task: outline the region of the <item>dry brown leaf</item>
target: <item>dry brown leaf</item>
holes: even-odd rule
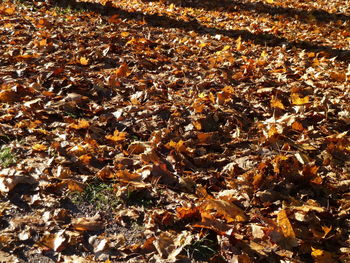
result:
[[[74,229],[80,231],[96,231],[100,230],[104,228],[104,224],[103,223],[100,219],[100,217],[98,214],[93,217],[86,217],[76,218],[72,220],[72,223],[71,223]]]
[[[43,248],[45,249],[46,248],[50,249],[56,252],[59,252],[66,248],[67,242],[68,241],[66,236],[65,235],[64,230],[62,230],[57,233],[53,234],[49,234],[43,237],[40,242],[39,245]]]
[[[0,192],[4,192],[7,193],[14,189],[18,184],[34,184],[38,182],[33,178],[34,177],[17,175],[11,176],[13,175],[8,176],[5,174],[8,174],[8,169],[4,169],[0,171]],[[6,170],[7,172],[4,171]]]
[[[294,239],[296,237],[292,226],[289,220],[287,215],[286,210],[282,209],[277,215],[277,224],[280,228],[285,238],[290,238]]]
[[[196,207],[177,207],[176,210],[177,216],[181,219],[189,219],[193,220],[199,218],[200,218],[200,213],[198,208]]]
[[[225,201],[221,200],[217,200],[211,199],[212,200],[207,200],[202,203],[200,207],[201,214],[203,212],[213,212],[218,216],[223,217],[228,223],[235,222],[240,222],[248,220],[243,210],[237,206],[232,203]]]
[[[190,244],[193,238],[190,232],[188,231],[182,231],[179,235],[175,235],[169,232],[162,232],[160,235],[153,243],[160,256],[161,259],[165,259],[169,262],[176,262],[177,257],[182,251],[184,247]]]
[[[125,63],[123,63],[119,68],[114,71],[114,75],[118,78],[129,76],[131,73],[127,64]]]

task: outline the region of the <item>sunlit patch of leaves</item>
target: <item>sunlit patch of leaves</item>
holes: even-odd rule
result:
[[[116,208],[122,201],[117,197],[112,185],[108,183],[98,181],[94,181],[96,182],[89,183],[85,188],[83,192],[73,192],[70,197],[73,203],[78,206],[81,205],[91,205],[98,210],[102,210],[107,208],[112,209]]]
[[[14,155],[9,147],[2,147],[0,150],[0,166],[4,167],[5,168],[10,166],[14,164],[15,164],[16,160],[16,156]]]

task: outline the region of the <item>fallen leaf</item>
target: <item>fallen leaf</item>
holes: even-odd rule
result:
[[[272,108],[278,108],[284,110],[285,110],[285,108],[282,102],[277,98],[273,96],[271,99],[270,104]]]
[[[240,222],[248,220],[243,210],[237,206],[232,203],[225,201],[221,200],[217,200],[211,199],[212,200],[207,200],[202,203],[200,207],[200,211],[203,212],[203,211],[207,212],[212,211],[218,216],[220,216],[224,218],[228,223],[235,222]]]
[[[118,78],[129,76],[131,73],[127,64],[126,63],[122,63],[122,65],[112,73]]]
[[[46,145],[40,144],[36,144],[32,146],[32,148],[34,151],[43,152],[41,151],[46,151],[48,147]]]
[[[309,102],[309,96],[301,97],[300,96],[298,93],[292,93],[291,96],[291,100],[292,104],[297,105],[301,105],[308,104]]]
[[[327,251],[325,251],[321,249],[316,249],[312,247],[312,252],[311,254],[313,258],[315,263],[332,263],[337,261],[334,261],[331,253]]]
[[[115,130],[113,134],[114,135],[106,135],[105,138],[112,141],[116,142],[120,142],[126,140],[127,132],[120,132],[117,130]]]
[[[80,57],[79,62],[81,65],[85,66],[89,64],[89,60],[88,59],[84,57]]]
[[[82,119],[77,122],[79,123],[73,123],[68,126],[71,129],[79,130],[82,129],[86,129],[90,127],[90,125],[89,121],[85,120],[86,119]]]
[[[100,219],[100,217],[97,213],[97,215],[93,217],[88,217],[74,218],[71,223],[74,229],[80,231],[96,231],[100,230],[104,228],[104,224],[103,223]]]

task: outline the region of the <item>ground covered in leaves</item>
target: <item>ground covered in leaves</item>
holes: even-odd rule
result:
[[[350,193],[350,105],[349,101],[350,53],[350,7],[347,1],[256,0],[228,1],[152,1],[128,0],[77,2],[71,0],[45,1],[6,0],[0,6],[0,262],[317,262],[349,262],[350,252]]]

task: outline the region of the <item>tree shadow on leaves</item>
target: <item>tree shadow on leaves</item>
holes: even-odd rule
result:
[[[156,14],[147,14],[137,11],[129,11],[106,4],[106,6],[97,3],[83,2],[78,2],[74,0],[65,0],[61,1],[57,0],[53,0],[54,4],[64,8],[69,7],[73,9],[86,10],[98,13],[105,16],[118,15],[120,18],[125,19],[141,21],[145,21],[150,26],[166,28],[177,28],[189,31],[194,31],[200,34],[218,35],[222,35],[233,38],[241,37],[242,41],[250,41],[255,44],[273,47],[278,46],[284,46],[288,49],[295,48],[299,48],[311,52],[323,52],[326,57],[336,57],[337,60],[344,61],[350,61],[350,50],[344,49],[339,49],[328,46],[316,44],[316,43],[308,41],[298,41],[300,40],[291,41],[286,38],[267,33],[253,33],[247,30],[229,30],[206,26],[199,23],[195,18],[190,21],[177,20],[169,17]]]
[[[260,2],[256,2],[232,0],[206,0],[188,1],[184,0],[181,5],[186,7],[197,8],[201,8],[207,10],[217,11],[224,12],[235,12],[248,11],[260,14],[276,15],[280,15],[300,20],[304,22],[308,22],[311,16],[319,22],[326,23],[333,21],[350,21],[350,15],[331,13],[321,9],[310,9],[310,10],[279,6],[271,4]]]

